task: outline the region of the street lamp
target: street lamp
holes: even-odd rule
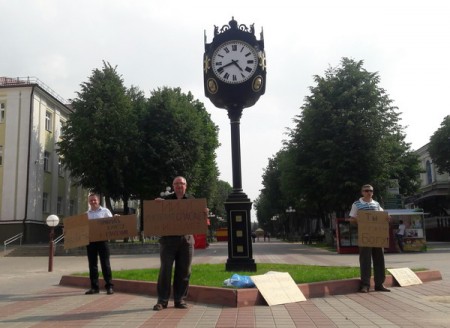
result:
[[[272,227],[274,235],[274,237],[277,237],[275,226],[276,222],[277,221],[279,217],[278,215],[274,215],[271,219],[272,223]]]
[[[53,239],[54,237],[54,229],[59,223],[59,219],[57,215],[49,215],[46,220],[46,224],[50,227],[49,244],[49,255],[48,272],[52,272],[53,270],[53,265],[54,245]]]
[[[211,242],[213,241],[213,231],[217,225],[215,223],[214,225],[214,220],[213,220],[216,216],[213,212],[209,212],[208,215],[208,220],[209,236],[208,241]]]
[[[167,186],[169,187],[166,187],[166,190],[160,193],[161,198],[162,197],[169,196],[167,195],[171,194],[171,187]]]
[[[294,214],[296,211],[292,206],[288,206],[290,207],[286,209],[286,212],[289,218],[289,236],[292,237],[293,233],[293,229],[292,218]]]

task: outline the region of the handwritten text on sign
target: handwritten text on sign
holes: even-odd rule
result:
[[[121,239],[129,237],[133,237],[138,235],[137,228],[137,219],[135,214],[130,215],[116,216],[110,218],[94,219],[89,220],[89,238],[91,242],[98,241]]]
[[[357,221],[358,223],[358,246],[365,247],[374,247],[389,248],[389,231],[388,212],[384,211],[358,211]]]
[[[207,232],[206,209],[206,199],[182,199],[178,200],[150,200],[144,201],[144,232],[145,236],[162,236],[175,235],[198,234],[204,234]]]

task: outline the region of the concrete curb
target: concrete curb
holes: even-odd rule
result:
[[[189,288],[188,301],[207,304],[214,304],[237,308],[241,307],[267,304],[257,288],[240,289],[228,288],[196,286],[192,285]],[[332,295],[340,295],[358,292],[360,283],[360,279],[356,279],[338,280],[305,284],[299,284],[298,286],[307,299],[327,296]],[[118,292],[143,295],[157,296],[156,282],[148,282],[128,280],[114,279],[114,290]],[[79,287],[88,289],[90,286],[89,277],[69,276],[62,276],[59,284],[63,286]],[[424,283],[443,279],[440,271],[431,270],[416,272],[416,274]],[[391,275],[387,275],[385,283],[387,287],[399,286],[395,280]],[[102,287],[105,282],[101,281]]]

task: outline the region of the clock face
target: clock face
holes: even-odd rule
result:
[[[256,51],[252,46],[245,42],[237,40],[233,40],[224,43],[218,46],[218,47],[214,52],[211,59],[212,69],[217,78],[226,83],[233,84],[239,84],[244,82],[251,78],[257,69],[258,61],[258,56]]]

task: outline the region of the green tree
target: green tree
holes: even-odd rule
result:
[[[398,179],[402,183],[400,187],[405,194],[416,189],[420,170],[416,156],[409,150],[409,146],[404,140],[403,128],[399,123],[399,114],[393,102],[379,85],[380,79],[377,73],[368,72],[363,67],[363,62],[343,58],[340,67],[327,69],[324,77],[314,76],[316,86],[310,87],[311,95],[307,96],[302,107],[302,113],[295,118],[296,125],[290,132],[286,147],[294,153],[294,163],[290,166],[295,171],[290,174],[289,189],[296,190],[296,201],[306,204],[328,227],[331,214],[344,215],[352,203],[359,195],[360,186],[365,183],[374,184],[379,198],[383,196],[390,179]]]
[[[130,99],[122,79],[116,71],[116,67],[112,67],[109,63],[103,62],[103,69],[94,69],[88,81],[81,84],[81,91],[77,93],[77,98],[73,100],[72,104],[74,111],[69,118],[64,127],[60,142],[58,144],[58,151],[66,168],[70,170],[71,177],[75,180],[77,184],[105,195],[107,200],[112,199],[123,199],[126,204],[132,191],[129,182],[130,151],[134,148],[137,133],[135,116],[132,108]],[[107,206],[112,207],[108,202]]]
[[[446,116],[441,124],[440,128],[438,128],[430,138],[430,142],[428,147],[428,151],[433,161],[437,168],[439,173],[442,174],[445,172],[450,173],[450,116]]]
[[[140,149],[137,160],[142,164],[139,175],[140,185],[136,192],[141,199],[152,199],[164,190],[166,186],[170,186],[174,177],[178,175],[184,175],[188,182],[189,192],[194,194],[198,197],[206,197],[214,193],[217,183],[218,172],[215,151],[218,146],[218,130],[216,126],[211,120],[202,103],[194,99],[191,93],[185,94],[181,92],[180,88],[169,88],[165,87],[152,92],[151,96],[148,100],[145,109],[139,112]]]

